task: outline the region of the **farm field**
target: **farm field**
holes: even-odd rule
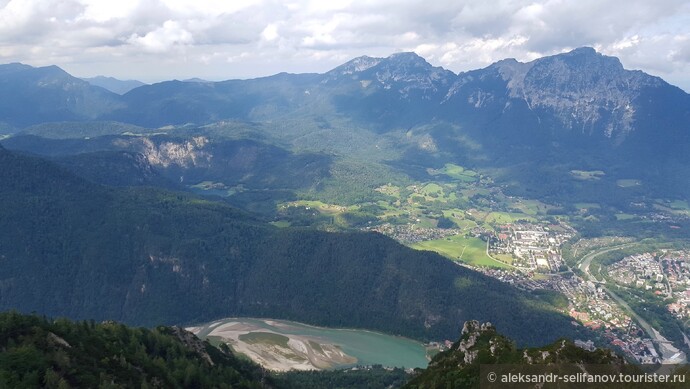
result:
[[[505,264],[493,259],[486,254],[486,243],[480,239],[472,237],[468,238],[460,235],[456,235],[443,239],[432,240],[415,243],[410,247],[420,250],[434,251],[454,261],[459,261],[476,266],[484,266],[502,268],[509,267]]]

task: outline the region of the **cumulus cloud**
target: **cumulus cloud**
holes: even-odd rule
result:
[[[194,76],[218,79],[259,76],[285,71],[300,72],[325,71],[359,55],[386,56],[397,51],[415,51],[434,64],[458,72],[486,66],[508,56],[524,61],[569,50],[581,46],[591,46],[606,54],[618,56],[626,67],[642,69],[673,81],[690,72],[690,6],[685,0],[667,0],[662,3],[645,0],[627,0],[625,4],[612,0],[583,0],[576,2],[561,0],[470,0],[456,1],[382,0],[374,2],[301,0],[287,2],[275,0],[120,0],[113,2],[97,0],[0,0],[0,62],[21,61],[38,65],[55,63],[81,75],[106,74],[140,78],[146,80]],[[176,65],[168,68],[160,64]]]
[[[141,46],[144,50],[156,53],[161,53],[169,51],[173,46],[184,46],[194,44],[194,39],[192,33],[183,28],[178,22],[169,20],[164,22],[162,26],[141,36],[134,34],[126,41],[131,44]]]

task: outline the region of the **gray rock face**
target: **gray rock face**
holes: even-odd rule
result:
[[[354,59],[332,70],[329,74],[340,75],[350,75],[362,72],[372,67],[377,65],[381,62],[382,58],[374,58],[367,56],[363,56]]]
[[[505,104],[505,108],[512,106],[516,100],[523,101],[540,119],[555,119],[561,131],[576,132],[591,136],[602,136],[611,140],[614,145],[620,144],[636,127],[637,100],[644,89],[668,85],[662,80],[639,71],[625,70],[617,58],[605,56],[590,48],[580,48],[567,53],[541,58],[531,62],[523,63],[510,59],[500,61],[482,70],[460,75],[458,80],[450,89],[446,99],[461,93],[460,99],[475,108],[481,108],[493,104]],[[483,85],[476,82],[493,79],[495,83],[487,82]],[[503,83],[505,89],[496,86],[495,81]],[[472,88],[464,87],[472,83]]]
[[[1,120],[14,128],[49,121],[111,120],[153,127],[191,123],[204,124],[226,119],[271,121],[280,120],[297,112],[302,116],[347,116],[382,131],[410,127],[433,121],[446,121],[460,126],[463,132],[474,132],[482,142],[485,135],[498,134],[488,141],[494,148],[497,140],[508,139],[507,144],[524,143],[575,142],[585,147],[602,145],[608,147],[630,142],[638,148],[668,138],[652,155],[686,141],[690,114],[690,96],[660,79],[638,71],[625,70],[618,59],[600,54],[591,48],[582,48],[522,64],[513,59],[502,60],[486,68],[459,74],[432,65],[415,53],[398,53],[385,58],[362,57],[356,58],[324,74],[298,75],[285,74],[254,80],[238,80],[215,83],[187,82],[166,82],[139,88],[121,97],[74,78],[55,67],[33,68],[18,64],[0,65],[0,76],[5,102],[0,105]]]
[[[424,99],[430,99],[426,94],[434,94],[440,91],[445,92],[456,78],[455,74],[440,67],[434,67],[423,58],[414,53],[407,52],[394,54],[386,58],[374,58],[365,56],[354,59],[328,72],[323,83],[327,83],[344,77],[355,80],[359,80],[364,89],[372,85],[377,86],[385,90],[398,91],[402,98],[408,98],[413,91],[420,91],[425,95]]]
[[[516,79],[515,86],[509,89],[511,96],[522,96],[532,109],[542,108],[553,111],[566,129],[577,129],[583,132],[591,131],[598,126],[603,128],[605,137],[615,138],[615,143],[621,143],[634,127],[635,101],[639,96],[642,88],[660,86],[662,81],[638,71],[625,71],[617,58],[609,57],[596,53],[593,49],[583,48],[562,55],[545,58],[535,61],[522,80]]]
[[[478,338],[484,333],[496,331],[490,322],[480,324],[477,320],[472,320],[464,323],[461,333],[461,339],[458,345],[458,351],[464,353],[464,357],[463,362],[466,364],[471,364],[476,358],[478,354],[478,350],[474,349]],[[492,353],[495,350],[491,349]]]

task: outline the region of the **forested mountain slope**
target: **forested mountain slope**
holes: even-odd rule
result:
[[[569,320],[532,295],[452,263],[435,254],[411,250],[383,236],[371,233],[332,233],[295,229],[280,229],[257,222],[252,217],[223,204],[188,195],[145,188],[123,189],[108,188],[87,182],[42,159],[18,155],[4,150],[0,150],[0,279],[0,308],[82,319],[112,319],[139,325],[178,324],[238,315],[290,319],[322,325],[367,328],[424,339],[452,338],[458,323],[468,319],[489,320],[498,324],[511,336],[524,344],[537,344],[574,333]]]
[[[197,339],[194,335],[176,327],[158,327],[152,330],[141,328],[132,328],[113,322],[96,323],[92,321],[74,322],[64,319],[49,320],[38,316],[22,315],[15,312],[0,313],[0,387],[13,388],[84,388],[88,387],[131,388],[273,388],[272,380],[262,368],[250,362],[239,359],[226,347],[219,349]]]

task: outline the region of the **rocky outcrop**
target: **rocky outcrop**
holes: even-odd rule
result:
[[[499,365],[541,365],[558,366],[569,365],[578,367],[588,365],[605,365],[612,371],[616,372],[627,366],[624,359],[609,350],[601,349],[596,349],[592,351],[584,350],[576,346],[572,342],[565,340],[560,340],[544,347],[518,349],[510,339],[498,333],[492,323],[481,323],[477,321],[466,321],[463,326],[459,339],[450,349],[435,356],[430,363],[427,369],[418,371],[416,376],[405,387],[412,388],[435,387],[480,387],[480,365],[494,364]]]
[[[182,328],[175,326],[171,327],[172,333],[174,335],[188,348],[197,354],[205,361],[211,366],[215,365],[214,364],[213,360],[206,350],[205,344],[198,338],[192,333]]]
[[[445,99],[455,99],[477,109],[493,105],[504,110],[518,106],[523,102],[541,122],[547,122],[555,132],[574,132],[589,136],[602,136],[611,140],[614,145],[622,143],[636,127],[636,113],[638,109],[638,100],[646,90],[668,85],[662,80],[639,71],[626,70],[617,58],[603,55],[586,46],[567,53],[541,58],[524,64],[513,59],[502,60],[484,69],[460,75],[458,79],[451,87]]]

